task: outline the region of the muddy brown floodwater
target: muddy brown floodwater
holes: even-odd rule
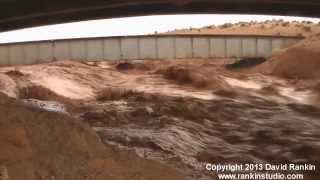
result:
[[[217,174],[205,170],[205,163],[242,163],[246,162],[255,163],[311,163],[319,165],[320,159],[320,111],[318,101],[319,97],[317,92],[310,89],[302,89],[295,86],[286,79],[254,73],[244,70],[229,70],[224,67],[233,60],[222,59],[206,60],[192,59],[190,60],[162,61],[134,61],[130,63],[122,64],[110,62],[79,63],[67,61],[40,65],[1,69],[0,84],[11,84],[6,88],[1,90],[8,95],[22,100],[26,103],[50,111],[57,111],[77,119],[81,122],[89,124],[99,136],[104,143],[117,149],[133,151],[142,158],[154,160],[170,166],[183,175],[185,179],[214,180]],[[319,171],[305,173],[305,180],[317,180],[320,176]]]

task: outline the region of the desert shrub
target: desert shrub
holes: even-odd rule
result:
[[[309,25],[314,23],[310,21],[309,21],[303,21],[304,24],[308,24]]]
[[[298,23],[294,25],[296,26],[294,27],[302,27],[302,24]]]
[[[250,23],[245,22],[241,22],[239,23],[240,27],[246,27],[250,25]]]
[[[11,70],[5,73],[8,75],[14,77],[21,77],[25,75],[20,71],[17,69],[13,69],[15,70]]]
[[[283,22],[282,25],[284,27],[288,27],[290,24],[290,22]]]
[[[303,26],[303,30],[307,32],[311,32],[311,27],[309,26]]]
[[[229,28],[233,26],[232,23],[226,23],[220,26],[222,28]]]

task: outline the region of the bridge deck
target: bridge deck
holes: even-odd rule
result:
[[[30,0],[26,1],[10,0],[0,0],[0,31],[5,31],[20,28],[35,26],[61,23],[85,20],[107,18],[145,15],[164,14],[179,14],[202,13],[242,14],[258,14],[281,15],[299,16],[320,17],[320,0],[89,0]]]
[[[269,57],[273,51],[286,47],[304,38],[302,37],[268,36],[235,36],[217,35],[213,36],[203,35],[163,35],[161,36],[132,36],[89,38],[45,41],[16,43],[0,44],[0,65],[16,65],[33,64],[53,61],[54,60],[75,60],[80,61],[123,60],[146,59],[168,59],[191,58],[231,58],[254,57]]]

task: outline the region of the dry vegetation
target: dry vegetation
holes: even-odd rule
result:
[[[163,34],[229,34],[260,35],[268,35],[275,36],[279,35],[286,36],[308,36],[320,32],[320,27],[319,23],[315,23],[308,21],[293,21],[291,22],[287,21],[281,20],[267,20],[263,22],[252,21],[250,22],[240,22],[232,24],[233,23],[227,23],[217,26],[213,25],[200,28],[179,29],[179,30],[175,29],[175,30],[167,32]]]

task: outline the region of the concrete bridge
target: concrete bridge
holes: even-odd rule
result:
[[[123,60],[146,59],[168,59],[191,58],[233,58],[256,57],[266,57],[270,56],[272,52],[291,45],[303,39],[303,37],[287,36],[261,36],[239,35],[150,35],[146,36],[132,36],[110,37],[85,38],[81,39],[69,39],[46,41],[15,43],[0,44],[0,65],[4,66],[13,65],[23,65],[50,62],[56,60],[95,61],[108,60]]]
[[[23,0],[0,0],[0,31],[4,31],[21,28],[44,25],[86,20],[120,17],[147,15],[170,14],[193,14],[198,13],[207,14],[211,13],[228,14],[255,14],[278,15],[303,16],[314,17],[320,17],[320,0]]]

